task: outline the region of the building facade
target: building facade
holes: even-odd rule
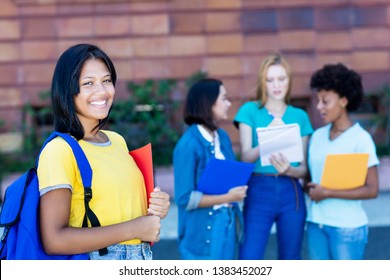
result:
[[[261,60],[267,55],[274,52],[283,53],[293,67],[293,85],[292,96],[294,104],[307,109],[315,127],[320,125],[318,117],[313,109],[312,93],[309,88],[309,80],[312,72],[326,63],[342,62],[361,73],[366,91],[373,90],[390,81],[390,1],[384,0],[139,0],[0,0],[0,119],[2,123],[0,130],[0,149],[5,152],[20,148],[25,124],[29,121],[23,108],[28,104],[37,109],[47,106],[48,101],[40,97],[41,93],[49,90],[55,64],[60,54],[71,45],[82,42],[96,43],[112,57],[118,73],[117,93],[119,98],[126,95],[126,85],[128,81],[139,81],[170,78],[183,79],[200,70],[206,71],[211,76],[223,80],[233,104],[229,114],[231,119],[243,101],[255,97],[256,77]],[[234,144],[238,145],[238,133],[229,120],[223,125],[232,138]],[[182,92],[176,98],[182,100],[186,92]]]

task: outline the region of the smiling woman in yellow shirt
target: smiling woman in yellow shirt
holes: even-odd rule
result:
[[[116,71],[110,58],[96,46],[88,44],[80,44],[71,47],[62,54],[57,63],[53,77],[51,93],[55,128],[56,131],[69,134],[77,140],[87,157],[92,169],[93,175],[92,183],[93,197],[90,203],[90,207],[100,221],[101,227],[81,228],[84,215],[84,191],[81,183],[81,179],[72,150],[64,140],[57,138],[48,143],[42,152],[39,160],[38,175],[41,195],[40,204],[41,236],[45,252],[52,255],[89,253],[90,259],[152,259],[152,254],[149,242],[159,241],[160,219],[166,217],[169,206],[169,194],[158,190],[151,193],[151,199],[147,201],[143,177],[133,159],[128,153],[128,149],[122,136],[114,132],[100,129],[106,124],[115,94]],[[98,250],[108,247],[108,254],[100,256]]]

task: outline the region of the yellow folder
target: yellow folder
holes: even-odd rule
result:
[[[369,154],[365,153],[355,153],[353,154],[335,154],[327,155],[324,168],[322,175],[321,181],[321,185],[329,189],[351,189],[362,186],[365,183],[368,169],[368,164]]]

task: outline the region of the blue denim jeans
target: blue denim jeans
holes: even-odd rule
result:
[[[359,260],[363,259],[368,237],[368,225],[356,228],[342,228],[323,225],[309,222],[307,226],[307,240],[308,244],[309,258],[315,260]]]
[[[236,221],[236,216],[232,207],[223,207],[216,210],[215,218],[216,218],[214,222],[211,237],[213,241],[210,252],[210,259],[219,260],[232,260],[238,258],[238,243]]]
[[[152,252],[150,247],[150,243],[143,242],[145,243],[136,244],[132,245],[128,244],[118,244],[107,247],[109,253],[103,256],[100,256],[98,251],[94,251],[89,253],[90,260],[152,260]]]
[[[208,254],[202,255],[196,255],[183,246],[179,246],[180,255],[183,260],[230,260],[237,259],[238,251],[238,247],[237,218],[233,207],[221,207],[214,211],[212,225],[207,229],[210,230],[210,239],[205,241],[205,242],[209,243],[210,249]]]
[[[248,183],[248,187],[247,196],[244,202],[244,241],[240,249],[239,259],[250,260],[263,259],[272,226],[274,222],[276,223],[278,250],[278,259],[301,259],[301,250],[303,239],[306,214],[306,206],[301,185],[298,180],[285,176],[266,176],[262,175],[258,176],[253,175]]]

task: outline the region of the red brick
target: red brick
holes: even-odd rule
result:
[[[278,36],[280,41],[281,46],[280,48],[284,50],[309,50],[314,49],[315,45],[315,31],[311,30],[309,31],[283,31],[279,32]]]
[[[62,18],[58,19],[57,24],[57,30],[59,37],[92,37],[94,29],[94,22],[92,17],[73,17],[69,18]]]
[[[368,70],[372,71],[387,70],[389,69],[389,52],[387,51],[358,51],[352,53],[352,58],[353,68],[358,71],[363,71]]]
[[[57,6],[53,5],[20,5],[22,6],[17,6],[19,7],[18,11],[20,16],[34,16],[51,15],[55,14],[57,10]]]
[[[241,75],[242,73],[242,63],[239,57],[210,57],[208,58],[207,59],[207,70],[211,77],[212,76],[217,76],[221,77],[226,76],[232,76]]]
[[[2,0],[1,2],[0,17],[16,16],[18,14],[18,10],[16,5],[15,5],[14,1],[10,0]]]
[[[172,0],[171,3],[171,8],[174,10],[195,10],[204,9],[208,0],[194,0],[188,1],[176,0]]]
[[[349,4],[349,0],[280,0],[276,1],[264,0],[242,0],[242,7],[247,8],[277,8],[300,7],[308,7],[316,5],[329,5],[329,3],[334,4],[338,4],[344,2]]]
[[[243,79],[242,86],[242,95],[240,99],[242,103],[243,102],[250,100],[254,100],[256,98],[257,92],[257,72],[255,73],[252,74],[254,75],[244,77]]]
[[[58,45],[58,57],[67,49],[72,46],[80,43],[80,39],[73,38],[71,39],[67,39],[61,38],[63,39],[58,39],[56,40]],[[100,46],[100,41],[96,39],[90,39],[86,38],[82,40],[82,43],[88,43]],[[104,51],[106,51],[105,49]]]
[[[389,5],[386,10],[387,10],[387,23],[389,26],[390,22],[390,5]]]
[[[259,56],[261,55],[246,55],[242,57],[243,69],[243,74],[246,75],[253,76],[257,76],[261,62],[262,57]]]
[[[23,90],[23,99],[25,103],[29,103],[34,106],[49,106],[50,104],[50,95],[45,95],[50,92],[50,83],[45,84],[47,85],[30,85],[24,89]]]
[[[89,14],[93,14],[95,10],[93,5],[91,5],[91,3],[84,4],[80,2],[83,2],[79,0],[77,2],[77,8],[75,8],[75,3],[65,4],[57,5],[56,8],[56,15],[63,16],[69,16],[67,15],[75,16]]]
[[[317,50],[324,51],[332,51],[351,50],[352,46],[351,33],[348,31],[336,31],[334,32],[319,32],[316,37],[316,46]]]
[[[280,0],[277,2],[279,8],[287,7],[306,6],[313,6],[315,0]],[[323,0],[320,2],[326,2],[330,0],[328,0]],[[342,2],[343,0],[336,0],[338,1],[338,3]],[[348,0],[344,0],[345,1],[349,1]]]
[[[350,53],[349,52],[347,53],[338,53],[322,54],[318,54],[315,63],[316,70],[322,67],[326,64],[330,64],[341,63],[345,64],[348,67],[352,67],[352,57]]]
[[[205,31],[205,14],[203,13],[181,13],[179,14],[173,14],[171,15],[170,26],[171,32],[174,34],[187,33],[201,33]]]
[[[386,26],[387,20],[387,12],[386,10],[387,6],[383,5],[376,5],[374,6],[368,6],[360,7],[358,6],[354,7],[354,26],[358,26],[362,27],[367,26]]]
[[[127,88],[127,84],[133,79],[130,78],[128,79],[122,80],[118,80],[115,87],[115,99],[118,100],[128,99],[130,93],[129,92]],[[122,74],[122,71],[121,72]],[[115,101],[114,102],[115,104]]]
[[[293,75],[300,74],[311,74],[315,69],[315,63],[314,55],[308,54],[285,54],[284,56],[289,63],[292,69]]]
[[[99,4],[100,3],[95,4],[95,12],[99,14],[104,14],[113,13],[117,14],[119,13],[128,14],[132,13],[132,8],[126,0],[124,3],[121,3],[121,2],[113,4],[108,2]]]
[[[390,48],[390,38],[389,34],[390,30],[387,28],[382,28],[376,27],[378,28],[367,28],[353,29],[351,34],[352,36],[352,41],[354,45],[358,48]]]
[[[4,125],[1,129],[1,131],[6,131],[10,133],[12,131],[21,131],[22,127],[22,110],[19,109],[21,108],[14,108],[8,107],[10,108],[2,108],[0,111],[0,119],[4,121]]]
[[[243,8],[266,8],[275,7],[278,5],[277,2],[278,1],[260,0],[242,0],[242,4],[241,4]]]
[[[238,11],[236,12],[213,12],[207,13],[206,18],[206,32],[227,31],[232,32],[241,30],[240,16],[240,12]]]
[[[207,37],[207,53],[210,54],[224,54],[241,53],[243,50],[243,38],[242,34],[233,34],[229,35],[211,35]]]
[[[276,9],[258,9],[260,10],[253,9],[243,10],[240,17],[241,19],[241,28],[244,33],[253,33],[272,32],[276,32],[278,29],[277,17],[277,13]]]
[[[224,122],[220,125],[228,134],[231,140],[232,144],[239,144],[239,132],[237,128],[233,125],[232,120],[230,120],[225,122]],[[232,112],[231,110],[230,112]]]
[[[56,27],[55,22],[53,19],[49,18],[23,18],[21,22],[22,24],[22,33],[23,37],[27,39],[34,38],[52,38],[56,36]]]
[[[16,61],[20,59],[19,44],[20,43],[15,43],[1,42],[0,45],[0,63],[3,62],[5,62]]]
[[[170,55],[172,56],[193,55],[197,55],[206,53],[206,47],[205,38],[204,36],[200,36],[194,35],[196,36],[174,36],[170,37]]]
[[[159,79],[166,78],[170,77],[170,70],[167,66],[167,60],[161,60],[153,59],[151,60],[137,60],[134,62],[132,64],[134,71],[134,79],[138,80],[139,79]]]
[[[167,14],[158,14],[156,15],[137,15],[131,17],[131,25],[132,33],[137,35],[144,34],[152,35],[161,34],[169,34],[169,19]]]
[[[28,63],[30,64],[23,65],[23,79],[25,83],[43,83],[50,84],[55,66],[54,63],[34,63],[36,64]]]
[[[292,87],[291,96],[292,99],[296,98],[309,97],[311,96],[310,83],[310,79],[311,75],[307,74],[308,75],[293,75]]]
[[[285,29],[288,30],[296,29],[294,30],[305,29],[313,29],[314,25],[314,8],[310,7],[303,7],[280,9],[277,10],[277,18],[278,28],[281,30]]]
[[[222,81],[226,89],[228,98],[231,101],[238,99],[241,99],[243,94],[242,89],[242,79],[240,78],[224,78]],[[233,114],[235,114],[235,112],[232,113],[232,110],[229,110],[229,115],[232,117]]]
[[[382,86],[386,84],[388,85],[390,80],[390,74],[388,70],[384,70],[379,72],[365,73],[361,73],[363,83],[364,91],[367,92],[371,91],[375,91],[382,87]]]
[[[315,4],[317,6],[341,6],[345,5],[350,4],[350,0],[314,0],[312,4],[312,5]],[[358,0],[353,0],[354,2]],[[368,0],[369,2],[370,1],[372,0]],[[364,1],[368,2],[365,0]]]
[[[117,60],[113,59],[113,63],[114,63],[117,74],[118,81],[129,81],[133,79],[134,79],[134,62],[127,60]]]
[[[121,37],[117,39],[111,39],[99,40],[98,43],[99,47],[101,47],[112,59],[117,58],[128,58],[132,56],[133,56],[134,51],[133,46],[133,41],[134,40],[123,37]]]
[[[206,1],[206,7],[209,9],[240,9],[241,7],[241,0],[227,0],[229,1],[223,0],[210,0]]]
[[[137,57],[160,57],[167,56],[169,53],[169,49],[170,43],[169,45],[170,40],[166,37],[146,37],[144,38],[134,39],[133,42],[134,51],[134,55]]]
[[[18,39],[21,37],[20,30],[20,21],[16,20],[7,20],[5,19],[1,20],[0,18],[0,40],[5,39]]]
[[[354,11],[351,6],[331,6],[329,7],[324,7],[316,8],[315,15],[315,25],[317,29],[331,29],[335,30],[340,29],[347,29],[353,27]]]
[[[244,49],[246,52],[257,53],[272,53],[279,50],[280,46],[280,40],[276,33],[267,33],[263,34],[256,34],[246,35],[244,38]]]
[[[377,4],[388,3],[388,0],[354,0],[353,2],[354,4],[369,5]],[[317,0],[319,1],[321,0]]]
[[[13,87],[9,87],[5,88],[0,88],[0,108],[9,107],[21,106],[23,103],[21,97],[21,93],[20,89]]]
[[[196,72],[203,70],[204,67],[202,63],[203,59],[200,57],[193,57],[189,58],[184,58],[170,59],[169,64],[170,69],[171,67],[171,73],[172,77],[177,78],[187,78]]]
[[[20,68],[18,65],[14,65],[0,64],[0,74],[1,72],[0,79],[0,85],[15,85],[19,83],[21,78],[19,72],[20,74]]]
[[[107,32],[109,31],[109,35],[111,36],[118,35],[125,35],[129,34],[130,30],[130,17],[126,15],[121,16],[117,15],[119,16],[99,16],[95,18],[94,19],[94,26],[95,34],[99,36],[108,36]]]
[[[25,41],[21,43],[21,49],[22,59],[25,60],[45,60],[56,59],[57,57],[57,45],[56,41],[45,41],[42,40],[38,41]]]
[[[133,13],[140,13],[151,12],[160,11],[158,12],[165,11],[169,11],[170,7],[170,4],[171,0],[157,0],[159,1],[150,0],[146,1],[142,0],[137,0],[139,1],[130,1],[129,5]]]

